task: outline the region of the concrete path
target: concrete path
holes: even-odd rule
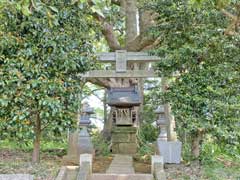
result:
[[[133,167],[133,160],[131,156],[127,155],[115,155],[115,156],[110,165],[110,166],[106,172],[106,174],[134,174],[135,172],[134,168]]]

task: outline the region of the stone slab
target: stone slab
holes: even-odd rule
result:
[[[131,156],[127,155],[122,155],[116,154],[118,155],[115,155],[109,167],[106,172],[108,174],[134,174],[135,172],[133,166],[133,160]]]
[[[24,174],[0,174],[0,180],[33,180],[34,177],[32,176],[34,175]]]
[[[154,180],[154,179],[153,175],[149,174],[131,174],[125,175],[127,174],[123,175],[125,174],[120,175],[114,174],[93,174],[90,179],[91,180]]]
[[[113,133],[123,133],[121,132],[128,133],[136,133],[137,132],[137,128],[136,127],[128,126],[115,126],[117,127],[113,127],[112,130]]]
[[[163,170],[163,166],[164,162],[163,161],[163,157],[158,155],[154,155],[152,156],[151,157],[151,172],[153,175],[155,168],[155,166],[159,166],[159,168],[157,169]]]
[[[112,142],[136,142],[137,139],[135,134],[116,133],[114,134],[112,134]]]
[[[89,163],[90,168],[90,172],[92,172],[92,161],[93,157],[92,154],[81,154],[80,157],[80,167],[82,167],[83,163],[87,162],[88,163]]]
[[[75,180],[77,178],[77,174],[79,170],[79,166],[65,166],[61,167],[61,168],[56,178],[54,179],[57,180]]]
[[[89,162],[83,161],[85,162],[82,162],[80,169],[78,173],[77,180],[88,180],[90,178],[92,171],[91,167],[90,166],[90,162]]]
[[[158,153],[163,157],[163,159],[164,163],[168,163],[179,164],[181,161],[181,155],[182,143],[179,141],[159,141],[158,139],[157,144]]]
[[[127,61],[142,62],[153,62],[161,60],[160,57],[156,56],[151,56],[147,53],[143,52],[126,52],[126,57]],[[101,62],[108,63],[115,62],[116,60],[116,53],[114,52],[106,52],[102,53],[99,53],[97,54],[98,58]]]
[[[86,78],[144,78],[155,77],[159,77],[159,75],[152,70],[128,70],[125,72],[119,73],[114,70],[91,70],[93,71],[89,71],[84,74],[82,74],[79,76]]]
[[[137,151],[137,146],[136,142],[132,143],[119,143],[119,152],[123,154],[132,154],[132,155],[136,153]]]

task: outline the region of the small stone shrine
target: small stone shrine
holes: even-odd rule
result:
[[[113,88],[108,91],[107,96],[107,104],[111,106],[113,108],[112,117],[113,124],[112,137],[112,152],[115,154],[132,154],[136,153],[137,149],[136,140],[136,127],[133,126],[136,120],[136,112],[134,108],[135,107],[140,105],[140,96],[137,90],[133,87],[128,87],[130,88]]]
[[[71,134],[70,133],[69,140],[67,156],[65,156],[63,157],[64,161],[64,163],[69,164],[79,164],[79,159],[81,154],[94,154],[94,150],[90,135],[89,134],[87,130],[87,128],[91,123],[90,118],[91,114],[94,114],[93,108],[90,107],[88,103],[83,103],[82,110],[79,123],[80,131],[78,130]]]
[[[166,163],[172,163],[179,164],[181,160],[181,150],[182,144],[181,142],[177,140],[176,133],[170,126],[170,120],[174,118],[172,116],[170,113],[166,113],[167,110],[169,110],[169,105],[165,104],[167,105],[160,105],[155,112],[158,115],[157,124],[160,129],[160,133],[157,140],[157,153],[161,155],[163,158],[163,162]],[[171,136],[168,135],[168,132],[171,131]],[[168,116],[165,115],[168,114]]]

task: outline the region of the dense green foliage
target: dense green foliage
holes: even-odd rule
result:
[[[42,130],[46,128],[50,129],[57,133],[62,131],[64,128],[72,126],[72,122],[76,117],[77,108],[79,103],[77,98],[80,91],[80,79],[79,74],[90,68],[89,58],[92,53],[92,47],[90,39],[93,35],[92,30],[93,26],[88,18],[83,18],[86,9],[80,5],[73,4],[69,1],[48,1],[44,2],[38,1],[1,1],[0,4],[0,101],[0,127],[1,137],[10,133],[15,137],[22,139],[21,143],[34,136],[34,127],[36,118],[40,118]]]
[[[231,145],[231,150],[240,150],[240,112],[239,110],[240,104],[240,36],[239,29],[235,29],[235,34],[227,35],[226,30],[230,22],[228,18],[224,16],[220,9],[224,7],[234,14],[237,14],[237,2],[227,3],[216,1],[200,1],[203,3],[198,3],[194,1],[159,0],[153,3],[149,3],[146,5],[160,14],[157,20],[157,26],[151,31],[155,37],[161,36],[161,42],[157,48],[151,52],[158,55],[163,59],[157,66],[159,73],[171,79],[167,91],[161,99],[166,102],[170,102],[174,114],[176,118],[177,129],[180,134],[184,132],[186,137],[192,137],[200,132],[204,134],[210,133],[216,142],[224,145],[227,144]],[[173,74],[177,76],[170,78]]]

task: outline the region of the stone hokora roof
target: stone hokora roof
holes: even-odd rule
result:
[[[139,106],[141,102],[140,101],[140,97],[139,93],[135,87],[125,87],[123,88],[111,88],[107,93],[107,104],[111,106],[122,107],[128,107]]]

